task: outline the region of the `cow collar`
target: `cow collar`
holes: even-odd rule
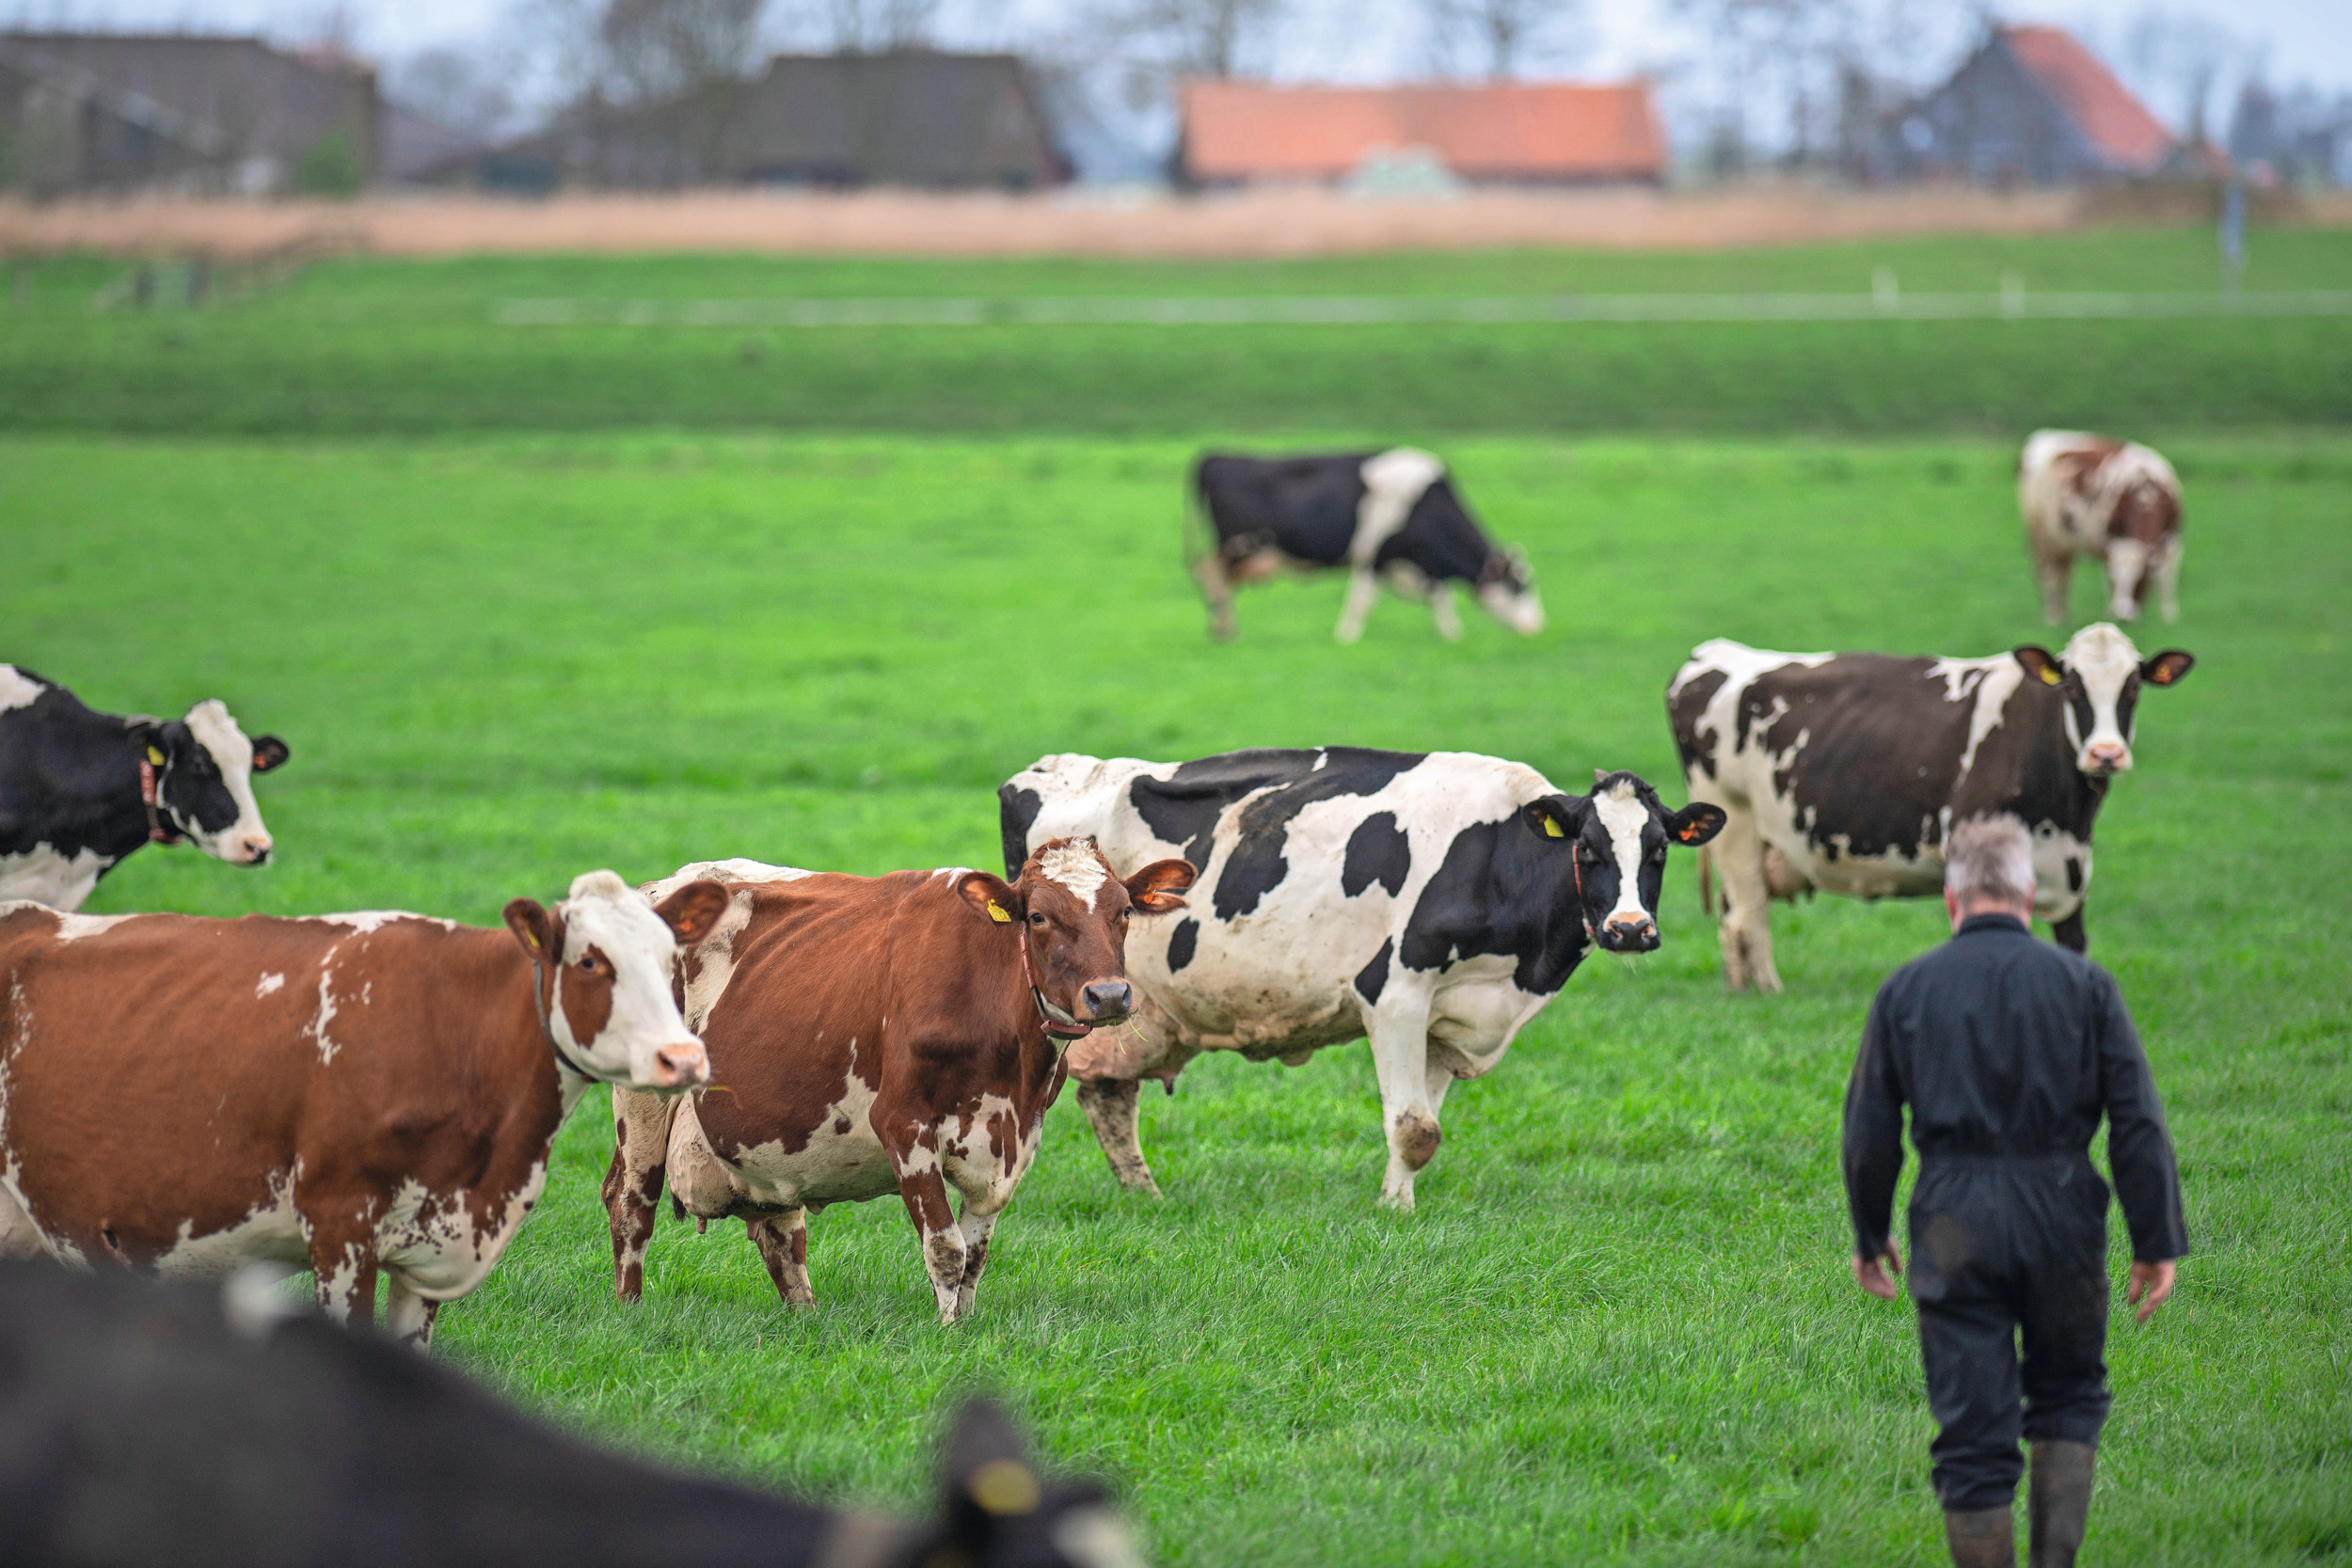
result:
[[[1577,911],[1591,946],[1598,951],[1599,945],[1597,933],[1590,917],[1583,895],[1581,859],[1576,847],[1572,845],[1570,852],[1575,889]]]
[[[1046,1035],[1065,1042],[1085,1037],[1092,1032],[1093,1025],[1081,1022],[1048,1000],[1043,993],[1035,973],[1025,925],[1019,933],[1026,980]]]
[[[149,842],[173,846],[183,841],[184,835],[166,824],[159,804],[161,780],[146,751],[142,749],[138,761],[142,800],[148,823]],[[169,766],[167,762],[164,776],[167,777]]]
[[[560,1065],[583,1078],[593,1081],[596,1075],[581,1068],[556,1037],[552,1030],[548,1005],[545,994],[543,959],[535,952],[532,955],[532,992],[535,1014],[545,1041]]]

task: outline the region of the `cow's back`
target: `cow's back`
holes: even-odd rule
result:
[[[1373,452],[1266,459],[1216,454],[1201,457],[1195,470],[1195,488],[1220,538],[1228,546],[1274,547],[1300,562],[1328,565],[1344,560],[1356,532],[1365,484],[1361,470]]]

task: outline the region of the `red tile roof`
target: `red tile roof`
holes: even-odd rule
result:
[[[1375,87],[1304,87],[1197,79],[1184,84],[1181,96],[1185,172],[1200,181],[1330,180],[1352,172],[1373,152],[1423,147],[1433,150],[1453,172],[1467,179],[1592,180],[1663,178],[1667,147],[1645,83],[1441,85]]]
[[[2173,135],[2100,60],[2065,30],[2048,25],[2012,25],[2000,30],[2012,55],[2063,110],[2107,162],[2122,169],[2152,173],[2163,163],[2173,145]]]

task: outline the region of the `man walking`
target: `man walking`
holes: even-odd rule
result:
[[[1963,1568],[2009,1568],[2014,1561],[2012,1502],[2021,1472],[2020,1435],[2032,1443],[2029,1513],[2032,1568],[2071,1566],[2085,1534],[2097,1438],[2110,1404],[2103,1358],[2110,1294],[2106,1264],[2107,1189],[2087,1154],[2103,1113],[2109,1122],[2109,1161],[2135,1251],[2127,1297],[2143,1323],[2170,1292],[2186,1241],[2173,1152],[2148,1065],[2113,978],[2081,957],[2033,938],[2027,924],[2034,890],[2031,838],[2018,819],[2002,816],[1962,823],[1947,844],[1946,896],[1954,937],[1889,977],[1873,1003],[1846,1102],[1842,1161],[1855,1238],[1854,1278],[1870,1294],[1892,1300],[1902,1261],[1890,1237],[1892,1197],[1902,1161],[1901,1111],[1908,1103],[1921,1167],[1909,1212],[1918,1323],[1930,1404],[1941,1429],[1931,1452],[1952,1559]]]

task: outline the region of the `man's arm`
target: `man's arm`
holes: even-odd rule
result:
[[[1868,1014],[1845,1104],[1841,1160],[1854,1236],[1856,1261],[1874,1267],[1879,1257],[1888,1254],[1893,1196],[1902,1163],[1900,1086],[1895,1075],[1885,1020],[1886,991],[1883,987]]]
[[[2109,1125],[2109,1159],[2115,1189],[2125,1216],[2137,1264],[2155,1265],[2185,1255],[2187,1243],[2174,1153],[2148,1062],[2115,981],[2103,971],[2094,970],[2103,1095]]]

